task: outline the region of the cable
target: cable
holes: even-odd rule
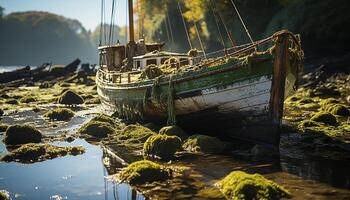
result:
[[[249,38],[252,43],[254,42],[245,24],[236,6],[234,2],[232,1],[234,0],[231,0],[231,4],[232,3],[239,18],[247,34]]]
[[[182,14],[182,11],[181,6],[179,0],[178,1],[178,6],[179,10],[182,20],[183,24],[186,34],[187,39],[191,50],[192,49],[193,49],[189,35],[186,24],[185,20]]]

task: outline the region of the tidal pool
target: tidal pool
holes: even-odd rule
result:
[[[64,142],[52,143],[61,146],[75,146],[80,145],[86,148],[86,153],[76,156],[67,156],[32,164],[23,164],[12,162],[10,163],[0,162],[0,189],[9,191],[12,199],[53,199],[57,200],[66,199],[79,199],[90,200],[103,199],[107,200],[120,199],[135,199],[140,200],[145,198],[142,195],[132,190],[130,186],[126,184],[118,184],[108,179],[107,169],[103,166],[103,151],[100,146],[95,146],[88,143],[84,140],[78,139],[71,143]],[[0,149],[1,156],[6,152],[6,146],[1,142]]]

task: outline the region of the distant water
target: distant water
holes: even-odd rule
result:
[[[27,66],[0,66],[0,73],[13,71],[19,69],[26,67]],[[30,65],[31,69],[34,69],[38,67],[36,66],[31,66]]]

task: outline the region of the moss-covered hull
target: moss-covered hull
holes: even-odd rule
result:
[[[169,99],[173,100],[173,107],[177,123],[181,126],[188,128],[192,128],[199,131],[201,129],[210,131],[214,134],[221,133],[235,137],[269,143],[277,143],[279,136],[276,130],[276,123],[272,123],[271,112],[271,94],[273,86],[274,60],[272,54],[262,54],[251,60],[234,60],[228,61],[224,64],[213,66],[191,71],[183,72],[172,75],[162,76],[154,80],[146,80],[123,84],[109,83],[100,78],[101,74],[97,75],[98,94],[105,109],[110,112],[116,112],[119,116],[132,120],[154,121],[161,123],[165,123],[168,117],[171,106],[169,103]],[[286,77],[285,92],[285,97],[291,93],[296,80],[296,66],[291,66],[288,61],[286,68],[288,68]],[[262,133],[261,127],[265,127],[266,133]],[[250,129],[256,129],[260,132],[247,131]],[[237,132],[238,129],[245,130]]]

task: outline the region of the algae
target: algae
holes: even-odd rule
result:
[[[233,171],[228,175],[220,181],[217,184],[228,200],[229,199],[238,200],[269,199],[273,199],[290,198],[291,194],[285,189],[272,181],[268,180],[259,174],[248,174],[242,171]]]
[[[98,138],[104,138],[111,134],[115,133],[115,131],[111,126],[111,125],[105,122],[95,121],[90,121],[82,126],[78,131],[80,134],[84,134],[92,136]]]
[[[334,115],[338,115],[341,116],[346,117],[350,116],[350,112],[349,108],[348,108],[345,106],[341,104],[328,104],[321,109],[327,112],[329,112]]]
[[[192,152],[200,152],[212,154],[221,153],[226,149],[229,148],[229,144],[218,139],[218,138],[210,136],[204,135],[192,135],[184,142],[183,147],[184,149],[189,151]]]
[[[135,185],[149,183],[157,181],[162,181],[166,180],[170,178],[170,170],[164,166],[161,165],[154,162],[149,161],[145,160],[141,160],[143,161],[138,161],[131,164],[126,168],[121,171],[118,177],[118,179],[122,181],[123,182],[127,182],[133,185]]]
[[[15,99],[8,99],[10,100],[6,100],[5,103],[14,105],[18,105],[20,103]]]
[[[112,117],[106,115],[100,114],[98,115],[96,115],[93,119],[92,117],[91,121],[104,122],[110,124],[111,126],[115,126],[116,124],[115,118],[114,120]]]
[[[177,136],[183,140],[187,138],[188,137],[187,134],[178,126],[174,125],[172,126],[166,126],[160,129],[159,133],[162,134],[168,135],[171,136]]]
[[[37,143],[41,142],[42,137],[42,133],[39,131],[34,127],[30,125],[15,125],[8,127],[5,133],[4,143],[8,145],[13,145],[29,143]]]
[[[51,110],[49,111],[44,114],[44,118],[45,117],[51,120],[65,121],[69,121],[74,115],[74,112],[72,110],[65,108],[57,108],[53,110]]]
[[[84,148],[80,146],[76,146],[60,147],[52,145],[46,144],[42,144],[28,143],[30,144],[25,144],[6,155],[1,158],[2,161],[11,162],[17,160],[25,163],[30,162],[43,161],[48,159],[52,159],[58,157],[68,155],[77,155],[81,154],[85,152]]]
[[[324,122],[322,123],[329,125],[336,126],[338,125],[337,118],[332,114],[328,112],[325,112],[322,111],[315,113],[311,118],[312,121],[320,122]]]
[[[58,103],[63,104],[70,105],[79,104],[83,104],[84,102],[83,98],[81,96],[74,92],[70,90],[68,90],[64,92],[58,99]]]
[[[145,158],[152,157],[158,157],[163,160],[169,160],[173,158],[175,153],[180,150],[181,150],[181,140],[180,138],[176,136],[172,136],[156,134],[149,137],[144,144],[143,150],[144,152],[144,156]]]

